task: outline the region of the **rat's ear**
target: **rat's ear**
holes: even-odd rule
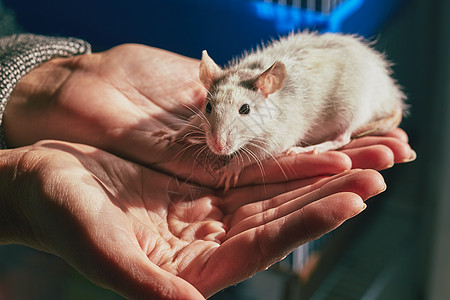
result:
[[[200,64],[199,71],[199,79],[208,90],[210,88],[214,80],[222,73],[222,69],[210,58],[206,50],[205,49],[202,53],[202,58]]]
[[[286,76],[286,71],[285,66],[281,61],[276,61],[274,64],[260,75],[259,75],[254,84],[255,88],[261,90],[265,97],[279,90],[283,86]]]

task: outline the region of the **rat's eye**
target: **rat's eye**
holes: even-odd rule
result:
[[[212,106],[210,102],[209,101],[206,105],[205,110],[207,114],[210,114],[212,110]]]
[[[244,104],[240,107],[239,112],[239,114],[249,114],[250,110],[250,108],[248,104]]]

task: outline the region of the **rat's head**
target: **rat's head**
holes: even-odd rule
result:
[[[230,69],[223,70],[208,56],[207,52],[203,50],[199,78],[203,84],[209,91],[203,107],[203,112],[207,121],[205,121],[206,141],[212,152],[219,155],[230,155],[244,147],[264,137],[266,127],[270,125],[269,117],[275,117],[276,109],[268,99],[270,95],[282,88],[286,75],[285,65],[278,61],[265,71]]]

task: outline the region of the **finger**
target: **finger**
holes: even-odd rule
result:
[[[397,127],[393,130],[385,134],[384,135],[384,136],[397,138],[398,139],[406,143],[408,143],[409,138],[405,131],[402,129]]]
[[[345,221],[361,212],[366,206],[360,197],[353,193],[339,193],[324,198],[295,211],[284,217],[250,229],[232,237],[221,245],[210,259],[205,271],[214,274],[215,270],[221,269],[220,277],[215,281],[227,282],[227,284],[234,284],[254,274],[259,271],[264,270],[274,263],[280,260],[300,245],[317,238],[337,227]]]
[[[348,149],[363,148],[368,146],[377,145],[383,145],[389,148],[392,152],[394,156],[394,163],[400,163],[410,161],[415,158],[415,152],[411,149],[410,145],[395,137],[383,136],[368,136],[354,140],[348,145],[343,149]]]
[[[373,145],[360,148],[344,150],[341,151],[348,155],[352,161],[352,167],[360,169],[370,169],[381,170],[389,168],[394,165],[394,155],[391,150],[387,147],[383,145]]]
[[[348,157],[339,152],[332,151],[318,154],[303,154],[283,156],[276,158],[276,160],[268,160],[264,162],[263,171],[256,165],[252,165],[244,169],[240,177],[239,186],[258,183],[271,183],[313,177],[322,175],[335,174],[342,172],[351,168],[351,162]]]
[[[228,192],[217,191],[217,195],[224,200],[219,205],[225,213],[231,213],[240,207],[247,204],[266,199],[271,198],[289,191],[296,190],[306,186],[308,186],[316,182],[329,177],[324,175],[315,177],[290,181],[269,184],[251,185],[237,188],[227,191]]]
[[[299,246],[305,243],[318,238],[339,226],[345,221],[357,215],[365,209],[366,205],[357,194],[348,192],[342,192],[325,197],[312,203],[299,210],[294,211],[290,214],[284,217],[265,224],[255,229],[260,246],[262,259],[270,262],[270,257],[277,257],[280,259]]]
[[[316,188],[318,188],[330,181],[360,171],[360,169],[351,169],[335,175],[325,175],[302,179],[276,183],[257,185],[253,185],[235,188],[225,193],[220,191],[215,192],[223,200],[220,207],[227,213],[232,213],[238,208],[247,204],[271,198],[283,194],[294,191],[294,189],[299,196],[302,191],[310,191],[312,184]],[[305,187],[309,189],[301,189]]]
[[[386,186],[382,177],[379,173],[373,170],[360,170],[351,172],[346,175],[324,182],[319,182],[316,184],[286,193],[268,200],[252,203],[241,207],[229,218],[227,226],[230,228],[226,238],[229,238],[241,232],[264,224],[283,217],[291,213],[304,207],[309,204],[334,194],[344,192],[350,192],[358,195],[361,199],[365,200],[385,190]]]
[[[224,213],[229,214],[233,213],[239,208],[247,204],[268,199],[282,194],[295,192],[297,196],[300,196],[302,192],[306,193],[310,191],[313,184],[317,188],[330,181],[357,171],[356,169],[345,171],[333,176],[325,175],[302,179],[277,183],[257,185],[253,185],[235,188],[225,193],[218,191],[215,193],[224,200],[219,203],[218,204]]]

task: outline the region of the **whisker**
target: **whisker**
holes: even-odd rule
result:
[[[266,178],[266,172],[264,168],[264,166],[262,160],[258,158],[256,154],[253,154],[257,163],[259,170],[260,170],[262,182],[264,187],[264,191],[266,192],[266,186],[265,182]],[[253,151],[251,152],[253,153]]]
[[[270,158],[277,164],[286,180],[288,180],[288,177],[284,169],[278,161],[278,159],[269,151],[262,146],[255,142],[251,142],[251,145],[256,148],[267,154],[268,157]],[[259,139],[258,142],[261,142]]]
[[[265,177],[265,171],[261,160],[252,150],[247,147],[243,147],[243,151],[246,151],[244,152],[248,154],[246,155],[250,155],[256,163],[260,171],[263,181],[264,183]]]
[[[207,88],[203,86],[204,85],[199,82],[195,80],[191,79],[188,81],[190,81],[201,87],[202,89],[206,91],[208,95],[212,96],[212,95]]]

